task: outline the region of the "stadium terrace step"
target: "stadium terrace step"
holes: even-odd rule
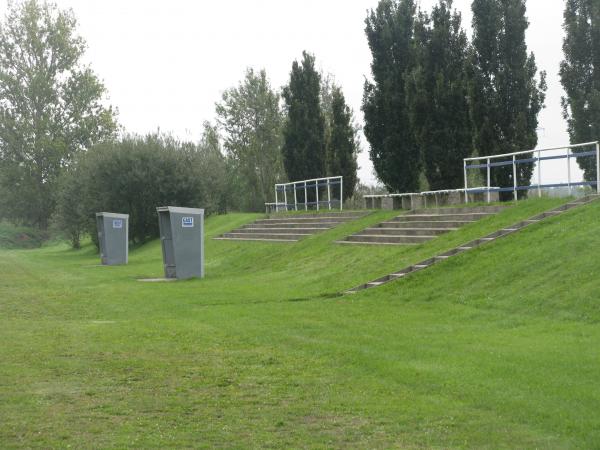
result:
[[[294,222],[292,223],[284,223],[283,225],[279,223],[254,223],[248,224],[243,226],[243,229],[259,228],[264,229],[272,229],[284,227],[287,229],[298,228],[312,228],[310,229],[319,228],[331,228],[331,222],[310,222],[300,223]]]
[[[423,227],[411,228],[382,227],[366,228],[361,234],[374,235],[392,235],[415,236],[434,236],[458,229],[459,228],[427,228]]]
[[[322,231],[322,228],[312,227],[305,227],[301,228],[297,227],[292,228],[284,227],[276,227],[278,228],[270,227],[243,227],[245,228],[240,228],[235,231],[236,233],[251,234],[275,234],[279,233],[288,234],[311,234],[315,232]]]
[[[478,207],[470,207],[432,208],[424,209],[424,208],[412,210],[410,214],[417,214],[415,215],[424,214],[435,214],[446,215],[451,214],[476,213],[496,214],[496,213],[500,212],[506,208],[505,206],[480,206]]]
[[[367,213],[360,211],[326,211],[318,213],[300,213],[296,212],[280,213],[274,213],[267,216],[269,218],[274,218],[279,219],[284,218],[288,218],[313,219],[311,218],[321,219],[325,217],[344,218],[355,218],[364,216]]]
[[[452,257],[516,232],[532,224],[537,223],[546,218],[555,217],[571,209],[594,201],[600,199],[599,195],[590,195],[575,201],[567,203],[551,210],[537,215],[529,219],[521,221],[515,224],[501,229],[482,237],[447,251],[434,257],[413,265],[409,266],[404,269],[384,276],[377,279],[355,287],[345,292],[347,294],[353,294],[362,290],[374,288],[395,280],[402,278],[417,271],[425,269],[434,264],[442,262]],[[340,243],[352,243],[347,241],[343,241]]]
[[[440,214],[412,214],[408,213],[392,219],[394,221],[398,221],[402,222],[411,221],[474,221],[496,214],[497,213],[462,213]]]
[[[370,245],[378,244],[387,245],[406,245],[423,243],[445,233],[456,230],[463,226],[493,215],[505,208],[501,206],[481,207],[423,209],[415,210],[399,216],[385,222],[379,223],[348,237],[339,243],[365,244]]]
[[[294,243],[298,241],[298,239],[279,239],[272,237],[267,239],[257,238],[252,236],[248,237],[243,237],[239,238],[233,237],[225,237],[222,236],[213,238],[213,240],[217,240],[240,241],[249,241],[272,242],[283,242]]]
[[[376,225],[375,227],[386,228],[416,228],[445,228],[456,229],[468,224],[472,223],[472,221],[409,221],[405,222],[395,221],[388,221]]]
[[[356,219],[362,216],[353,216],[337,217],[325,216],[321,218],[310,217],[312,218],[301,218],[303,217],[295,218],[280,218],[260,219],[253,223],[260,224],[277,224],[300,223],[313,223],[317,222],[322,223],[330,223],[334,224],[343,223],[347,221]]]
[[[317,214],[288,214],[272,215],[241,227],[214,238],[216,240],[255,241],[284,242],[295,242],[312,235],[332,228],[340,224],[365,216],[369,212],[328,212]]]
[[[348,236],[345,242],[365,243],[397,244],[420,244],[435,238],[435,236],[420,236],[398,235],[384,235],[362,234]]]
[[[288,233],[255,233],[251,234],[247,233],[232,232],[228,233],[224,233],[222,237],[225,238],[244,239],[242,238],[259,239],[272,239],[277,240],[281,239],[286,240],[299,240],[307,236],[311,235],[311,233],[296,234]]]

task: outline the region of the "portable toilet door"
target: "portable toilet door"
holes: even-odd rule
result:
[[[204,209],[166,206],[157,208],[158,215],[165,277],[170,278],[185,279],[193,277],[204,278]]]
[[[176,274],[175,255],[173,245],[170,215],[168,208],[157,208],[157,212],[159,217],[159,228],[161,244],[163,259],[163,263],[165,278],[176,278]]]
[[[123,265],[128,263],[128,223],[129,215],[104,212],[96,213],[96,219],[101,260],[103,265]]]

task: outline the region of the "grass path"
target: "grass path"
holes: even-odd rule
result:
[[[60,245],[29,251],[0,250],[0,443],[2,448],[163,448],[167,447],[286,448],[597,448],[600,441],[600,297],[599,293],[600,203],[580,208],[440,264],[404,280],[352,296],[338,297],[337,292],[556,205],[556,200],[527,201],[498,215],[416,247],[358,247],[333,244],[336,239],[395,215],[391,212],[379,212],[295,244],[207,241],[207,279],[163,284],[146,284],[135,281],[137,277],[161,276],[161,257],[157,241],[132,251],[128,267],[95,267],[99,258],[89,245],[78,253]],[[240,214],[209,218],[206,231],[213,236],[255,219],[255,215]]]

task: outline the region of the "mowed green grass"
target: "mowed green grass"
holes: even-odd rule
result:
[[[0,250],[0,447],[54,448],[210,448],[600,448],[600,264],[600,202],[574,210],[390,284],[351,296],[338,296],[339,292],[557,205],[560,200],[531,200],[423,245],[411,247],[343,246],[333,241],[398,213],[381,211],[292,245],[206,240],[206,279],[149,285],[135,279],[162,276],[162,263],[158,241],[133,250],[127,267],[98,267],[98,256],[90,245],[78,252],[59,245],[36,250]],[[260,217],[249,213],[208,218],[206,227],[212,237]]]

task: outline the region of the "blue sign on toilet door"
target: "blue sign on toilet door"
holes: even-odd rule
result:
[[[190,227],[194,227],[194,218],[192,217],[182,217],[182,227],[186,228]]]

